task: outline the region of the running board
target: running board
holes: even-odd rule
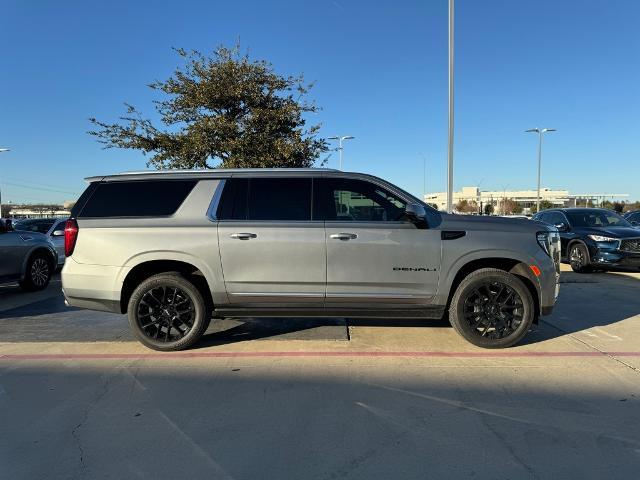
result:
[[[216,316],[233,317],[308,317],[343,318],[412,318],[441,319],[445,312],[446,306],[427,306],[425,307],[406,309],[353,309],[331,308],[242,308],[224,307],[215,309]]]

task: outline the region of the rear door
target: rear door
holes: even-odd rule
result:
[[[406,201],[396,194],[381,186],[366,180],[335,177],[323,178],[321,188],[317,189],[316,203],[326,221],[327,269],[326,307],[339,306],[365,308],[373,306],[404,307],[425,304],[435,295],[437,289],[441,257],[441,235],[439,230],[421,229],[405,218]]]
[[[237,306],[252,307],[287,307],[292,306],[323,307],[326,278],[326,251],[323,222],[312,217],[312,192],[314,179],[307,177],[260,177],[256,178],[232,178],[226,181],[218,212],[218,238],[224,278],[229,302]]]

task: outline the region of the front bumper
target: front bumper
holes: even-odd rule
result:
[[[595,266],[599,265],[611,267],[636,268],[640,268],[640,253],[627,252],[616,250],[608,250],[596,249],[594,253],[591,257],[591,263]]]

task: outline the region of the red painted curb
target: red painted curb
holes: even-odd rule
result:
[[[227,358],[309,357],[376,357],[455,358],[534,358],[557,357],[602,357],[606,356],[619,357],[640,357],[640,352],[601,352],[597,351],[581,352],[568,352],[564,351],[552,352],[421,352],[402,351],[390,352],[364,351],[347,352],[335,351],[277,351],[255,352],[195,352],[152,353],[129,353],[61,354],[8,354],[0,355],[0,360],[58,360],[109,359],[152,359]]]

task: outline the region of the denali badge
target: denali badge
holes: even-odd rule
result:
[[[393,270],[396,271],[417,272],[423,272],[436,271],[436,269],[434,268],[420,267],[393,267]]]

